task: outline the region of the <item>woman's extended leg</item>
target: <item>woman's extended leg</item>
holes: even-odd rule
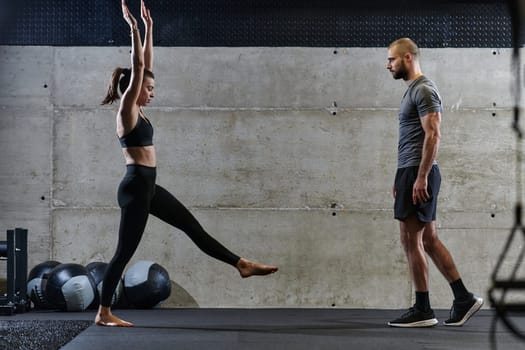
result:
[[[155,194],[151,202],[150,213],[162,220],[186,233],[193,242],[205,253],[217,259],[233,266],[238,270],[242,277],[248,277],[254,275],[264,275],[272,273],[279,269],[275,266],[269,266],[256,263],[240,257],[233,253],[206,232],[195,218],[184,205],[165,189],[160,186],[156,185]]]

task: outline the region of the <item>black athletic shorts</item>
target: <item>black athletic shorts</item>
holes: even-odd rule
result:
[[[418,172],[418,166],[397,169],[394,186],[396,193],[394,204],[394,218],[402,221],[411,215],[416,214],[420,222],[431,222],[436,220],[437,200],[441,182],[441,177],[439,169],[437,165],[433,165],[429,174],[427,190],[430,197],[427,202],[414,205],[412,200],[413,188]]]

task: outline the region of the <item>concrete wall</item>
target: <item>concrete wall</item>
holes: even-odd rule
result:
[[[351,307],[398,308],[410,305],[413,292],[392,211],[391,187],[396,164],[397,130],[397,109],[406,86],[386,72],[386,49],[272,48],[156,48],[156,99],[146,112],[155,125],[155,143],[158,155],[158,181],[188,206],[209,232],[238,254],[258,261],[279,265],[281,270],[271,277],[240,279],[234,269],[203,254],[184,234],[152,217],[134,260],[155,260],[168,270],[176,288],[167,305],[214,307]],[[0,146],[3,151],[0,173],[0,228],[27,227],[30,233],[30,267],[47,259],[84,264],[96,260],[108,261],[114,252],[119,215],[115,191],[124,171],[123,158],[115,134],[114,117],[116,107],[99,106],[113,67],[129,65],[129,48],[53,47],[0,47]],[[439,84],[444,100],[443,138],[439,158],[443,179],[438,222],[441,237],[454,256],[465,281],[472,290],[484,296],[489,284],[489,275],[512,225],[515,199],[515,140],[511,130],[510,49],[423,49],[422,70]],[[432,265],[431,272],[431,296],[434,307],[450,307],[452,296],[447,284]]]

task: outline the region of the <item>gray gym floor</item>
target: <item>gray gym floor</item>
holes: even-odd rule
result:
[[[91,349],[161,350],[186,349],[235,349],[264,350],[323,349],[454,349],[471,350],[491,349],[489,333],[494,313],[490,310],[481,310],[465,326],[458,328],[445,327],[441,323],[448,315],[448,310],[436,310],[436,315],[441,324],[432,328],[416,329],[401,329],[387,327],[386,322],[399,316],[404,310],[338,309],[214,309],[163,309],[141,310],[116,310],[115,314],[136,324],[134,328],[117,328],[90,326],[61,349],[66,350]],[[0,321],[93,320],[95,313],[91,311],[76,313],[31,311],[27,313],[0,317]],[[496,334],[497,349],[525,349],[525,343],[514,335],[499,321]],[[525,315],[521,314],[512,319],[525,333]]]

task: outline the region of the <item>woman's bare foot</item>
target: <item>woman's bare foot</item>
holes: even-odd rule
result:
[[[256,275],[267,275],[278,271],[278,266],[270,266],[257,263],[248,260],[243,258],[241,258],[238,262],[236,266],[241,276],[241,277],[245,278]]]
[[[104,307],[100,306],[97,314],[95,320],[95,324],[100,326],[121,327],[132,327],[133,325],[132,323],[123,320],[113,315],[109,307]]]

